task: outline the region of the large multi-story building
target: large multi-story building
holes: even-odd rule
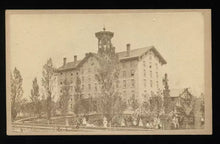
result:
[[[152,95],[162,91],[163,87],[162,80],[163,74],[161,70],[163,65],[166,64],[166,61],[157,50],[154,46],[144,47],[143,48],[131,49],[130,43],[126,45],[126,50],[121,52],[117,52],[116,55],[118,56],[120,63],[120,71],[119,78],[116,84],[116,87],[119,91],[124,99],[127,100],[132,97],[135,97],[139,103],[140,103],[146,100]],[[99,66],[98,59],[100,53],[107,52],[111,52],[115,53],[115,47],[112,45],[111,40],[114,34],[113,32],[108,31],[104,30],[96,33],[95,34],[98,40],[98,53],[86,53],[84,58],[82,60],[78,60],[76,54],[74,57],[74,61],[68,63],[66,58],[63,59],[63,65],[56,70],[56,77],[57,89],[56,94],[58,98],[62,93],[62,87],[65,87],[64,81],[65,79],[69,82],[71,98],[70,99],[69,106],[70,110],[74,104],[74,97],[76,80],[77,76],[79,79],[80,77],[82,94],[84,99],[91,98],[99,96],[100,92],[100,87],[95,75]]]

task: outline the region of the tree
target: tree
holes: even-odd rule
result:
[[[39,116],[40,118],[41,108],[41,103],[39,97],[40,97],[39,90],[39,86],[37,82],[37,78],[35,77],[33,81],[31,92],[31,96],[30,97],[33,104],[33,110],[34,114]]]
[[[188,89],[185,89],[185,90],[187,97],[182,98],[181,96],[180,99],[180,106],[177,107],[178,117],[179,117],[180,125],[183,128],[187,128],[191,127],[194,123],[194,115],[195,101],[195,97],[191,95],[188,91]]]
[[[64,117],[68,112],[68,106],[70,105],[68,105],[70,97],[70,93],[69,92],[70,86],[68,81],[67,80],[66,78],[63,83],[64,84],[61,89],[62,91],[62,95],[60,97],[59,103],[60,105],[61,113]]]
[[[150,110],[153,112],[158,115],[162,109],[162,97],[159,92],[157,94],[153,94],[150,98],[150,102],[149,100],[150,104]]]
[[[50,120],[52,111],[52,92],[53,88],[52,79],[54,73],[54,69],[53,65],[52,60],[50,57],[47,61],[47,63],[43,66],[43,70],[42,74],[43,76],[42,80],[42,84],[44,88],[46,97],[46,106],[47,116],[48,120]]]
[[[19,70],[15,67],[13,72],[14,73],[10,75],[11,89],[11,113],[12,119],[13,121],[16,117],[18,112],[19,112],[21,104],[23,93],[22,85],[23,79],[21,75]]]
[[[75,89],[74,100],[75,101],[74,108],[74,113],[77,115],[83,111],[82,108],[83,110],[82,101],[82,94],[81,85],[81,81],[78,75],[76,78],[75,86],[74,89]]]
[[[118,91],[115,86],[117,81],[119,77],[119,61],[118,56],[113,52],[115,51],[107,51],[99,54],[97,58],[99,63],[98,71],[96,75],[96,78],[100,86],[101,96],[99,97],[98,104],[98,110],[106,116],[108,121],[111,123],[112,118],[116,115],[118,114],[122,114],[123,110],[123,108],[121,104],[122,102],[122,100]]]
[[[164,89],[163,92],[164,97],[163,104],[165,113],[169,113],[171,111],[170,98],[170,91],[168,83],[168,77],[166,73],[163,80]]]
[[[139,104],[136,98],[134,97],[136,96],[132,96],[131,98],[130,96],[129,102],[128,102],[132,109],[135,110],[138,108]]]

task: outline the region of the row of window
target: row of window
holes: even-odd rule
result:
[[[130,76],[132,76],[133,78],[135,71],[133,70],[134,69],[130,70]],[[123,71],[123,78],[127,77],[126,72],[127,71]]]
[[[135,97],[135,91],[133,89],[131,92],[132,97]],[[128,96],[126,92],[127,91],[123,91],[124,98],[125,97],[127,97]]]
[[[131,88],[134,88],[135,86],[135,80],[133,79],[131,79]],[[123,88],[127,88],[127,81],[125,80],[123,80]],[[119,86],[119,80],[118,83],[116,85],[117,89]]]
[[[152,68],[152,62],[149,62],[149,68]],[[146,61],[143,61],[143,66],[146,67]],[[158,69],[158,64],[156,62],[155,65],[156,69]]]
[[[74,72],[69,73],[70,74],[70,76],[73,76],[74,75]],[[60,73],[60,75],[63,75],[63,72]],[[78,72],[76,72],[76,75],[78,75]],[[68,73],[67,74],[68,74]]]
[[[150,85],[151,89],[153,86],[153,82],[154,81],[150,80]],[[145,78],[144,81],[144,87],[147,87],[147,83]],[[156,83],[157,88],[159,88],[159,82],[157,80]]]
[[[97,91],[98,90],[97,83],[95,83],[94,86],[94,90]],[[86,85],[88,86],[88,90],[91,90],[92,88],[91,84]],[[83,83],[81,86],[82,91],[83,90],[85,89],[85,85]]]

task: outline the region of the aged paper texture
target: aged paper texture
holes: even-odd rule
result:
[[[7,135],[146,135],[205,134],[212,134],[212,101],[211,68],[211,10],[207,9],[193,10],[6,10],[6,50],[7,122]]]

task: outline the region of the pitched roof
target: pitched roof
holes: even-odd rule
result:
[[[74,61],[72,62],[65,63],[67,64],[62,66],[55,70],[60,71],[66,70],[75,69],[77,66],[82,60],[77,60],[75,63]]]
[[[171,89],[170,92],[170,97],[179,97],[186,98],[184,94],[188,94],[188,95],[192,96],[192,95],[191,91],[187,88],[182,88],[184,89]]]
[[[117,55],[118,53],[119,58],[122,62],[124,60],[128,60],[132,59],[137,58],[145,54],[145,53],[150,51],[151,50],[155,53],[156,57],[157,55],[159,59],[162,63],[162,64],[166,64],[166,61],[156,49],[154,46],[150,46],[146,47],[140,48],[130,50],[130,54],[131,55],[127,56],[127,51],[118,52]]]
[[[127,51],[118,52],[116,53],[118,56],[120,60],[121,61],[126,60],[130,60],[138,58],[145,54],[145,53],[150,51],[151,50],[153,51],[156,56],[158,56],[159,60],[163,63],[161,64],[166,64],[166,61],[165,60],[161,55],[156,49],[154,46],[148,46],[150,47],[146,47],[134,49],[133,48],[130,52],[130,54],[131,55],[127,56]],[[97,56],[97,54],[95,53],[88,53],[87,57],[86,55],[82,60],[79,60],[75,62],[69,62],[65,65],[62,66],[57,69],[58,72],[67,70],[71,70],[75,69],[79,66],[83,64],[90,56]]]
[[[98,55],[95,53],[91,53],[91,52],[86,54],[89,54],[82,59],[83,60],[77,60],[75,63],[74,61],[72,62],[65,63],[67,64],[60,67],[57,69],[55,70],[58,72],[69,70],[71,70],[75,69],[79,66],[83,64],[90,56],[94,56]]]
[[[141,55],[145,52],[146,52],[154,46],[148,46],[150,47],[146,47],[135,49],[130,50],[130,54],[131,55],[127,56],[127,51],[117,52],[119,53],[117,53],[119,57],[119,59],[122,59],[132,57],[136,57]]]

